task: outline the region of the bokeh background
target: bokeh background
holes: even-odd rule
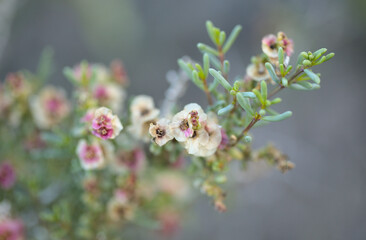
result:
[[[279,239],[366,239],[366,180],[365,101],[366,9],[366,0],[268,0],[245,1],[233,0],[188,0],[182,1],[104,0],[0,0],[0,75],[3,80],[7,72],[25,69],[35,70],[42,48],[50,45],[55,51],[56,68],[51,83],[70,89],[70,85],[62,75],[62,67],[74,65],[83,59],[107,64],[115,58],[123,59],[131,81],[130,94],[150,94],[160,103],[167,85],[165,75],[168,70],[177,68],[176,59],[186,54],[198,60],[200,54],[196,47],[197,42],[210,42],[205,30],[205,20],[210,19],[216,25],[228,32],[237,24],[243,25],[243,31],[228,56],[232,64],[231,77],[244,74],[251,56],[260,52],[260,40],[266,34],[284,30],[295,42],[295,55],[304,50],[316,50],[323,46],[336,53],[335,58],[317,68],[322,74],[322,89],[312,92],[284,91],[280,94],[285,100],[279,110],[294,110],[293,118],[254,131],[254,146],[261,146],[270,141],[289,155],[296,165],[296,169],[284,175],[265,166],[251,166],[248,172],[235,172],[236,183],[229,186],[228,212],[223,214],[216,213],[206,198],[200,197],[188,211],[182,229],[174,239]],[[196,102],[205,103],[205,98],[191,85],[181,103]],[[133,239],[152,239],[148,232],[140,231]]]

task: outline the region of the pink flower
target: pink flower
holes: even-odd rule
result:
[[[33,96],[31,100],[31,109],[34,120],[38,127],[44,129],[49,129],[59,124],[69,115],[70,111],[70,104],[67,99],[66,92],[62,89],[50,86],[43,88],[37,96]]]
[[[6,162],[5,162],[0,165],[0,186],[4,189],[10,189],[14,184],[16,180],[16,177],[14,169],[12,165]]]
[[[283,42],[285,52],[287,56],[291,56],[294,50],[293,49],[293,40],[291,39],[284,39]]]
[[[105,140],[108,139],[113,139],[117,136],[118,136],[123,127],[119,119],[116,115],[113,115],[111,110],[105,107],[101,107],[96,110],[94,114],[94,117],[92,121],[92,133],[96,136],[100,138]]]
[[[224,149],[228,144],[229,143],[229,139],[227,135],[225,130],[221,128],[221,136],[222,138],[220,144],[218,148],[220,149]]]
[[[111,119],[107,116],[103,114],[93,119],[92,124],[92,128],[96,130],[101,128],[103,127],[108,128],[112,128],[112,126]]]
[[[95,88],[94,93],[94,97],[99,100],[109,99],[108,98],[108,93],[107,89],[103,86],[101,85],[99,85]]]
[[[80,160],[81,165],[83,169],[88,170],[100,168],[104,165],[104,158],[102,149],[98,143],[94,142],[90,144],[87,143],[86,140],[80,140],[77,147],[77,154]]]
[[[113,134],[113,130],[114,129],[105,127],[101,127],[98,129],[94,129],[92,132],[94,135],[104,140],[106,140],[112,138]]]
[[[22,222],[18,220],[6,219],[5,221],[1,221],[0,224],[0,239],[9,240],[22,240],[24,236],[24,228]]]

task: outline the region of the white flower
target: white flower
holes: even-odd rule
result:
[[[31,100],[31,108],[35,123],[37,124],[39,128],[48,129],[58,124],[69,114],[70,110],[69,102],[67,101],[66,94],[64,90],[49,86],[44,88],[39,94],[38,96],[34,96]]]
[[[207,116],[199,105],[195,103],[191,103],[191,104],[186,105],[182,111],[178,113],[173,117],[171,126],[173,135],[177,141],[182,142],[186,141],[187,139],[193,135],[194,130],[200,128],[201,123],[203,123],[207,120]]]
[[[103,139],[113,139],[117,136],[118,136],[123,127],[119,119],[116,115],[113,115],[112,111],[109,109],[105,107],[101,107],[96,110],[94,114],[94,117],[92,121],[92,133],[96,136]]]
[[[193,133],[192,137],[188,138],[185,144],[185,148],[187,149],[188,153],[196,156],[203,157],[208,157],[214,154],[219,146],[222,140],[221,129],[219,125],[213,120],[209,119],[206,125],[201,128]]]
[[[262,42],[262,50],[268,57],[276,59],[277,57],[278,59],[278,48],[277,39],[275,35],[271,34],[270,34],[263,37]]]
[[[138,139],[145,141],[149,141],[149,129],[151,123],[155,123],[158,116],[160,112],[159,110],[155,108],[153,100],[150,96],[142,95],[138,95],[140,96],[135,97],[132,102],[130,106],[131,117],[131,121],[132,125],[128,129],[132,136]]]
[[[174,138],[172,134],[171,127],[170,129],[169,123],[170,125],[170,120],[165,118],[161,118],[156,124],[152,123],[150,125],[149,132],[155,142],[156,143],[160,146],[162,146]]]
[[[86,140],[82,139],[78,143],[76,152],[80,160],[81,165],[83,169],[87,170],[96,169],[100,168],[104,166],[104,158],[102,149],[98,142],[94,142],[90,144],[87,143]]]
[[[135,97],[132,102],[130,107],[131,115],[131,119],[132,123],[137,123],[135,122],[143,123],[156,119],[158,116],[160,111],[159,110],[155,108],[153,99],[149,96],[144,95],[140,95],[136,97]]]
[[[256,81],[260,81],[264,80],[269,79],[269,74],[263,63],[254,64],[254,63],[248,66],[246,70],[246,74],[252,79]]]

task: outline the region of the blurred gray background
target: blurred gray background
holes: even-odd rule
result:
[[[296,169],[284,175],[275,170],[254,167],[247,173],[236,173],[241,182],[230,187],[228,199],[229,211],[223,214],[216,213],[202,196],[190,210],[182,230],[174,239],[305,239],[366,239],[366,199],[365,116],[365,76],[364,57],[366,53],[366,0],[291,0],[285,1],[187,0],[183,1],[101,0],[0,0],[0,75],[3,80],[7,72],[25,68],[35,70],[41,50],[46,46],[52,46],[55,51],[56,70],[52,79],[53,83],[70,89],[69,84],[62,75],[62,67],[74,65],[83,59],[108,64],[114,58],[123,59],[131,81],[130,94],[148,94],[153,96],[158,104],[162,99],[162,93],[168,85],[164,74],[171,69],[177,69],[176,59],[186,54],[198,60],[200,54],[196,47],[197,42],[210,42],[205,30],[205,20],[210,19],[216,25],[228,32],[237,24],[243,25],[243,31],[228,56],[232,64],[232,77],[243,74],[251,56],[260,52],[260,40],[266,34],[284,30],[295,42],[295,55],[304,50],[316,50],[323,46],[336,53],[335,58],[318,68],[322,75],[322,89],[312,92],[285,91],[280,94],[285,101],[278,110],[294,110],[294,116],[290,119],[254,131],[254,146],[261,146],[272,140],[296,165]],[[191,85],[181,104],[195,101],[205,103],[203,95]],[[147,233],[140,233],[140,239],[152,239]]]

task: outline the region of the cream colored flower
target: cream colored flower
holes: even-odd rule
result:
[[[39,94],[40,95],[34,96],[31,100],[31,108],[33,117],[35,122],[39,128],[48,129],[58,124],[69,114],[70,110],[70,106],[68,100],[67,102],[66,94],[64,90],[49,86],[44,88]]]
[[[195,129],[199,129],[201,125],[201,123],[203,123],[207,120],[207,116],[199,105],[195,103],[191,103],[191,104],[186,105],[182,111],[178,113],[173,117],[171,126],[172,130],[172,133],[176,140],[180,142],[185,142],[188,138],[192,136]]]
[[[96,136],[103,139],[113,139],[117,136],[118,136],[123,127],[119,119],[116,115],[113,115],[112,111],[109,109],[105,107],[101,107],[96,110],[94,114],[94,117],[92,121],[92,133]]]
[[[143,95],[138,95],[140,96],[135,97],[132,102],[130,107],[131,115],[131,122],[134,123],[138,123],[136,122],[143,123],[156,119],[158,116],[160,111],[157,109],[155,107],[153,99],[149,96]]]
[[[134,217],[134,207],[128,202],[126,198],[122,197],[115,196],[108,202],[107,209],[107,214],[110,220],[116,222],[124,220],[132,220]]]
[[[149,131],[150,125],[156,123],[156,119],[155,119],[144,122],[133,122],[128,128],[128,132],[136,139],[141,140],[145,142],[147,142],[150,140]]]
[[[162,118],[154,124],[155,123],[151,123],[150,125],[149,132],[152,137],[153,137],[153,141],[159,145],[160,146],[162,146],[174,138],[169,124],[170,124],[170,120],[165,118]]]
[[[275,35],[271,34],[267,35],[262,39],[262,50],[268,57],[276,59],[277,57],[278,59],[278,48],[277,39]]]
[[[220,144],[222,139],[221,130],[220,126],[213,120],[209,119],[206,124],[201,129],[194,131],[194,133],[185,143],[185,148],[187,149],[188,153],[196,156],[203,157],[208,157],[214,154],[217,150]]]
[[[257,63],[259,64],[252,63],[247,67],[246,72],[247,76],[248,76],[252,79],[256,81],[260,81],[269,79],[269,74],[263,63]]]
[[[76,152],[79,158],[82,168],[86,170],[98,169],[104,166],[104,162],[105,163],[102,149],[98,142],[94,141],[93,143],[89,144],[85,141],[87,140],[81,139],[78,144]]]

